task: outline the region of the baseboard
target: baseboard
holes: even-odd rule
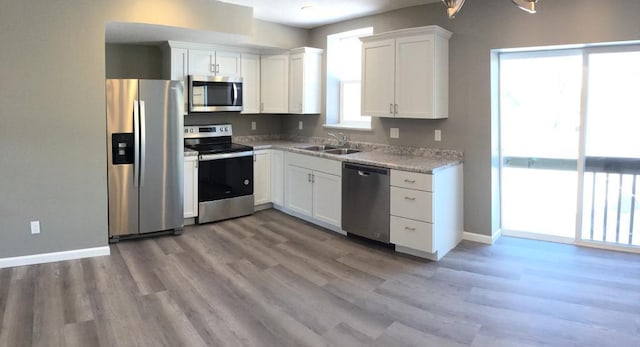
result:
[[[0,258],[0,268],[14,267],[19,266],[37,264],[84,258],[110,255],[110,249],[109,246],[99,247],[57,252],[6,258]]]
[[[465,240],[482,243],[491,245],[495,243],[498,238],[502,235],[502,230],[498,229],[492,236],[473,233],[467,232],[463,232],[462,239]]]

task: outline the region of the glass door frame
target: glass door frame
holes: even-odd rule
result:
[[[580,126],[578,168],[578,184],[576,205],[576,216],[574,244],[581,246],[635,253],[640,253],[640,247],[631,245],[601,241],[587,240],[582,238],[583,217],[585,212],[583,207],[585,187],[586,157],[586,153],[588,122],[588,107],[589,83],[589,59],[592,54],[605,53],[636,52],[640,52],[640,44],[635,43],[625,43],[586,47],[582,49],[583,55],[583,63],[582,68],[583,72],[582,79],[583,80],[580,110]]]
[[[587,134],[589,82],[589,57],[593,53],[640,52],[640,42],[621,42],[596,45],[565,47],[567,48],[550,47],[546,49],[537,48],[529,51],[520,49],[512,51],[508,50],[502,50],[498,52],[498,66],[503,52],[514,56],[518,54],[526,55],[537,54],[541,56],[574,54],[578,50],[582,55],[582,83],[580,103],[580,122],[577,167],[577,173],[578,177],[577,184],[575,233],[573,239],[557,236],[553,236],[503,229],[503,204],[502,197],[503,183],[504,161],[502,142],[502,113],[498,111],[499,161],[500,202],[497,206],[500,210],[500,227],[502,235],[530,238],[539,240],[565,243],[588,247],[634,253],[640,253],[640,247],[629,245],[582,239],[582,228],[584,211],[583,207],[585,174]],[[500,94],[499,72],[498,75],[498,99]],[[501,104],[498,102],[499,109]]]

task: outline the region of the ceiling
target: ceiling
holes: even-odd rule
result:
[[[218,0],[223,2],[253,7],[255,18],[266,21],[304,28],[311,28],[354,18],[381,13],[397,9],[424,4],[440,2],[442,0]],[[301,10],[304,6],[311,6],[309,9]]]

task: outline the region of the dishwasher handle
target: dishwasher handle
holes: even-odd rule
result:
[[[372,174],[382,175],[389,176],[389,169],[380,167],[365,165],[345,162],[343,165],[343,170],[352,170],[357,171],[359,176],[368,176]]]

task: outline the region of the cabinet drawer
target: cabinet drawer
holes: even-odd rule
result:
[[[433,175],[393,170],[391,170],[390,181],[391,186],[393,186],[411,189],[415,189],[432,192],[433,190]]]
[[[395,187],[391,186],[390,189],[390,211],[391,215],[402,217],[409,218],[426,222],[433,222],[432,203],[432,193],[416,190]]]
[[[394,216],[390,216],[390,242],[396,245],[431,253],[435,252],[434,246],[433,227],[431,223],[422,222]]]

